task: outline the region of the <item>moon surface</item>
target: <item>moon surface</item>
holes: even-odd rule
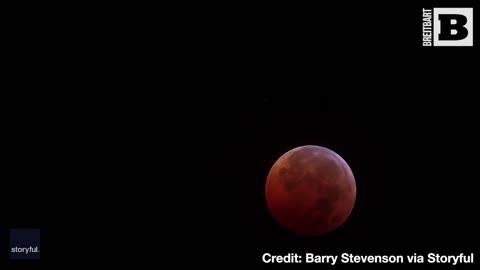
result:
[[[307,145],[295,148],[282,155],[273,165],[268,174],[265,186],[266,202],[270,213],[275,221],[284,228],[293,233],[305,236],[321,236],[336,229],[345,222],[350,215],[354,206],[356,197],[356,183],[351,169],[343,158],[331,150],[320,146]]]

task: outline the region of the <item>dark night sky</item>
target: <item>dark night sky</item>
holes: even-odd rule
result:
[[[478,134],[473,123],[478,111],[467,98],[438,93],[431,96],[385,94],[374,99],[366,95],[323,95],[319,97],[283,98],[273,95],[263,98],[258,98],[254,105],[245,105],[244,112],[237,115],[231,123],[228,144],[222,144],[223,152],[221,166],[226,176],[217,180],[225,189],[219,188],[217,192],[226,194],[227,200],[218,207],[230,209],[221,215],[228,227],[220,229],[229,242],[227,246],[244,254],[244,261],[261,264],[260,257],[263,253],[311,252],[321,254],[339,254],[345,252],[360,254],[402,254],[438,252],[448,254],[477,252],[479,219],[475,215],[479,201],[476,191],[476,170],[478,143]],[[265,204],[264,185],[270,167],[280,155],[294,147],[307,144],[321,145],[334,150],[348,162],[356,178],[357,186],[357,201],[352,214],[345,224],[336,231],[326,236],[313,238],[298,237],[283,230],[270,217]]]
[[[475,48],[420,48],[421,8],[448,1],[396,2],[355,2],[326,2],[314,7],[278,3],[274,5],[226,7],[223,13],[207,7],[216,16],[208,16],[194,8],[195,22],[183,20],[185,6],[180,9],[182,14],[162,27],[187,26],[167,38],[156,26],[150,31],[145,24],[132,30],[139,37],[129,38],[120,26],[120,37],[99,49],[96,41],[76,49],[51,47],[61,60],[57,64],[48,53],[32,52],[29,41],[22,44],[22,59],[13,54],[15,65],[8,69],[13,85],[20,89],[56,89],[62,94],[39,91],[31,95],[18,91],[18,97],[5,99],[2,152],[4,156],[0,194],[2,217],[0,224],[0,259],[8,265],[8,229],[16,227],[40,227],[42,231],[42,261],[35,266],[60,263],[80,254],[79,261],[108,258],[107,263],[133,258],[137,263],[159,258],[159,249],[165,247],[177,255],[179,264],[196,261],[202,268],[218,261],[228,268],[234,264],[261,265],[262,253],[312,252],[320,254],[403,254],[437,252],[448,254],[478,252],[478,167],[480,144],[477,69],[473,53],[478,47],[479,18],[475,20]],[[270,217],[265,204],[264,186],[268,171],[277,158],[290,149],[307,144],[321,145],[339,153],[350,165],[357,182],[357,200],[351,216],[337,231],[323,237],[307,238],[294,236],[280,228]],[[141,40],[142,35],[161,40],[162,44]],[[454,5],[471,6],[473,1],[454,1]],[[233,94],[254,91],[253,98]],[[174,243],[166,245],[166,235],[174,236]],[[167,42],[180,52],[164,49]],[[166,63],[164,56],[174,57],[173,63]],[[174,91],[174,97],[158,95]],[[65,63],[74,63],[75,69],[70,70]],[[50,69],[42,65],[47,62],[55,66]],[[143,47],[147,42],[154,53]],[[99,247],[119,247],[107,250]]]

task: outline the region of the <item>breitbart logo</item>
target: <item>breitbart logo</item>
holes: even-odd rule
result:
[[[422,46],[473,46],[473,8],[439,8],[427,9],[423,8],[423,20],[422,27],[423,25]]]

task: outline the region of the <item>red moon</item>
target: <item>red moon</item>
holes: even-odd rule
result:
[[[292,149],[281,156],[273,165],[268,174],[265,186],[265,193],[267,205],[270,213],[276,222],[289,231],[304,236],[318,236],[323,235],[336,229],[345,222],[351,213],[356,200],[356,183],[351,169],[343,158],[331,150],[320,146],[308,145]]]

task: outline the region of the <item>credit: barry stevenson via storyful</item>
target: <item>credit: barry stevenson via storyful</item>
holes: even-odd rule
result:
[[[303,256],[296,253],[290,253],[283,255],[276,255],[268,253],[264,253],[262,256],[262,262],[269,264],[273,264],[277,263],[281,264],[286,263],[311,263],[335,265],[339,263],[348,264],[360,264],[367,263],[378,264],[382,263],[389,264],[401,263],[418,264],[426,263],[433,264],[449,264],[453,265],[462,264],[474,264],[474,253],[466,254],[461,253],[457,255],[443,255],[435,253],[430,253],[425,256],[423,255],[415,254],[403,256],[404,255],[356,255],[349,253],[343,253],[340,255],[316,255],[312,253],[305,253]]]

